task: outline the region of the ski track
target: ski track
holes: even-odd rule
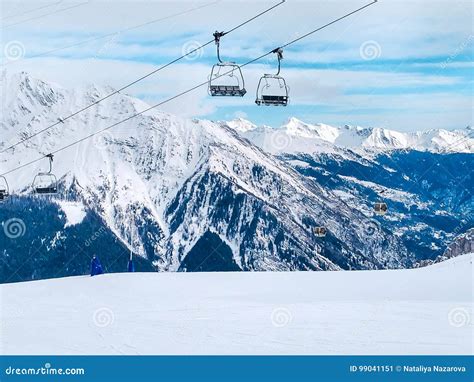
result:
[[[206,273],[158,273],[110,274],[92,278],[85,276],[0,285],[2,334],[1,351],[5,354],[472,354],[473,304],[472,262],[474,253],[421,269],[382,271]],[[460,315],[453,325],[449,318],[457,311]],[[101,311],[106,320],[95,319]]]

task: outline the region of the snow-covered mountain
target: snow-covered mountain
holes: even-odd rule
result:
[[[416,132],[401,132],[377,127],[373,128],[346,125],[341,127],[335,127],[321,123],[315,124],[309,124],[295,118],[290,118],[286,124],[277,128],[262,126],[258,127],[250,122],[240,118],[232,121],[221,123],[238,131],[244,136],[267,151],[274,153],[299,153],[332,152],[338,148],[346,148],[359,151],[368,150],[377,152],[403,149],[444,153],[449,152],[474,153],[474,129],[470,126],[463,129],[450,131],[438,129]]]
[[[439,203],[434,207],[410,190],[402,190],[396,183],[386,184],[378,179],[357,179],[357,174],[346,174],[333,164],[344,165],[351,160],[369,169],[367,158],[347,150],[341,158],[341,148],[333,144],[343,135],[342,130],[324,125],[306,125],[292,118],[285,129],[271,129],[270,142],[284,144],[290,134],[299,145],[311,140],[326,148],[320,152],[331,157],[277,156],[257,139],[261,130],[270,131],[268,127],[258,127],[244,120],[222,123],[200,120],[187,120],[152,110],[57,154],[54,163],[54,172],[60,180],[60,197],[46,198],[30,197],[30,183],[37,172],[47,169],[49,163],[42,161],[25,167],[7,177],[15,196],[0,206],[0,217],[6,232],[6,222],[13,217],[21,219],[26,225],[26,234],[14,240],[0,235],[0,252],[4,257],[2,275],[7,281],[86,272],[87,262],[81,265],[65,257],[72,247],[79,257],[99,252],[110,270],[128,258],[128,249],[139,255],[145,270],[151,266],[158,270],[321,270],[389,268],[410,266],[416,262],[416,250],[407,245],[405,231],[391,227],[400,222],[414,203],[424,212],[440,209]],[[3,115],[0,127],[0,150],[110,93],[112,89],[94,86],[71,90],[33,78],[24,72],[7,77],[2,97]],[[59,124],[47,132],[0,155],[0,173],[63,147],[70,143],[122,120],[149,107],[141,101],[123,94],[118,94]],[[372,212],[372,203],[382,197],[399,206],[397,212],[384,221],[375,219]],[[471,206],[472,200],[455,194],[447,214],[454,220]],[[441,233],[435,238],[435,228],[430,227],[427,245],[436,247],[450,237],[450,233]],[[326,226],[329,234],[323,239],[315,237],[313,231],[316,226]],[[339,183],[331,184],[318,178],[317,171],[322,175],[332,172],[331,178]],[[377,171],[390,173],[389,166],[371,161]],[[38,246],[37,260],[32,261],[29,249]],[[53,260],[58,267],[54,273],[48,269]],[[13,273],[17,263],[26,263]]]

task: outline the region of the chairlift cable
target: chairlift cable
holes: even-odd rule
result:
[[[91,2],[88,0],[87,1],[67,7],[58,9],[54,11],[40,15],[34,16],[30,18],[19,21],[6,25],[2,25],[2,29],[4,30],[8,28],[22,24],[39,19],[55,14],[56,14],[85,5]],[[57,3],[61,3],[61,1]]]
[[[62,0],[58,0],[53,3],[51,3],[34,8],[32,8],[28,10],[23,12],[5,16],[0,18],[0,21],[13,18],[20,17],[26,14],[34,12],[42,9],[51,7],[55,5],[57,5],[62,2]]]
[[[251,18],[245,21],[226,32],[222,32],[222,36],[224,36],[238,29],[252,21],[265,14],[279,6],[283,4],[286,0],[281,0],[280,2],[267,9],[263,11]]]
[[[216,41],[213,39],[197,47],[175,59],[167,63],[148,73],[116,90],[86,106],[67,116],[62,118],[58,121],[30,135],[0,151],[1,154],[43,133],[86,110],[115,95],[126,89],[176,63],[177,62]],[[228,34],[243,26],[282,4],[286,1],[282,0],[277,4],[263,11],[226,32],[221,32],[224,34]]]
[[[196,85],[169,98],[151,106],[124,119],[102,129],[86,136],[67,145],[53,151],[49,154],[55,154],[63,151],[71,147],[87,140],[114,127],[130,120],[162,105],[168,103],[201,87],[208,85],[207,79],[206,81]],[[353,14],[371,5],[375,4],[377,0],[376,0],[331,22],[308,33],[302,36],[279,47],[285,47],[295,43],[303,38],[307,37],[320,30],[335,23],[335,22],[343,19],[348,16]],[[30,161],[14,168],[0,175],[0,176],[4,176],[35,163],[45,158],[46,154],[36,159]],[[239,66],[244,67],[262,59],[267,56],[274,53],[274,49]],[[222,76],[228,75],[231,71],[229,71],[221,75]],[[212,39],[209,43],[215,42]]]
[[[365,5],[330,22],[301,36],[279,47],[282,48],[282,49],[299,41],[325,28],[360,11],[378,2],[378,0],[373,0],[372,2]]]
[[[63,50],[86,44],[96,41],[111,37],[117,36],[124,33],[167,20],[190,13],[216,4],[224,0],[217,0],[212,2],[201,5],[197,7],[190,8],[183,11],[179,12],[166,16],[148,21],[143,23],[131,26],[126,27],[120,30],[82,40],[71,44],[56,48],[23,58],[20,60],[10,62],[16,62],[41,57]],[[4,64],[8,66],[8,63]]]

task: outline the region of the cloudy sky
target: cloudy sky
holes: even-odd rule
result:
[[[308,122],[322,122],[335,125],[379,126],[403,131],[424,130],[432,128],[456,129],[473,124],[473,81],[474,58],[473,1],[415,1],[380,0],[376,4],[285,49],[281,72],[290,87],[291,104],[287,108],[259,107],[254,104],[257,81],[262,74],[275,71],[275,57],[270,57],[243,68],[248,94],[243,98],[210,98],[205,87],[160,108],[185,116],[219,120],[244,117],[258,124],[280,126],[292,115]],[[2,65],[8,73],[24,70],[35,76],[69,87],[77,87],[92,83],[120,87],[197,46],[210,40],[214,30],[227,30],[277,2],[225,0],[181,1],[157,1],[52,0],[48,1],[2,1],[0,18],[2,25]],[[268,51],[370,2],[362,0],[346,1],[309,1],[287,0],[283,5],[222,39],[222,56],[226,60],[244,63]],[[151,103],[156,103],[206,80],[215,59],[215,45],[211,44],[203,50],[128,89],[128,93]]]

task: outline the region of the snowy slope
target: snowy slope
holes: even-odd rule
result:
[[[258,127],[242,119],[222,123],[238,131],[244,136],[261,147],[266,151],[274,153],[299,153],[334,152],[339,148],[343,148],[356,150],[385,151],[404,149],[435,152],[435,153],[454,152],[474,153],[474,133],[472,127],[451,131],[436,129],[420,132],[410,132],[404,133],[379,127],[371,128],[346,125],[342,127],[335,127],[321,123],[317,124],[309,124],[295,118],[290,118],[286,124],[277,128],[273,128],[262,126]]]
[[[79,277],[0,285],[2,330],[1,353],[6,354],[444,354],[472,354],[473,254],[458,257],[429,267],[411,270],[330,272],[173,273],[112,274],[95,277]]]

